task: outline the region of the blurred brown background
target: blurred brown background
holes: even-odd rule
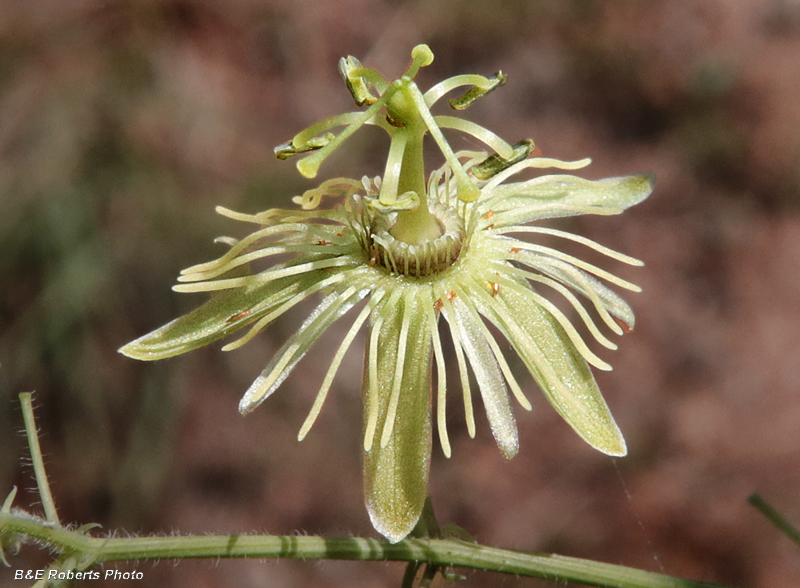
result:
[[[457,401],[450,412],[453,459],[434,451],[431,490],[440,521],[457,523],[486,544],[599,559],[704,580],[759,588],[800,586],[800,551],[744,503],[755,490],[800,524],[800,6],[798,0],[679,0],[327,1],[3,0],[0,8],[0,496],[20,485],[17,505],[37,509],[16,394],[35,389],[42,440],[61,520],[133,533],[209,533],[255,532],[374,536],[362,500],[360,465],[360,353],[350,352],[314,431],[299,445],[295,437],[325,372],[338,333],[330,333],[276,395],[246,419],[236,412],[239,397],[302,316],[288,316],[241,350],[223,355],[218,346],[152,365],[118,356],[116,348],[198,304],[203,298],[169,291],[180,269],[218,254],[212,238],[244,229],[212,212],[215,204],[249,212],[284,204],[312,184],[271,154],[273,147],[320,118],[353,108],[336,69],[338,58],[351,53],[391,78],[402,73],[414,44],[428,42],[437,60],[417,78],[422,88],[453,74],[508,72],[510,83],[471,108],[470,116],[511,141],[531,136],[545,154],[567,160],[591,155],[590,178],[653,170],[659,182],[652,198],[621,217],[570,219],[562,225],[647,261],[645,269],[614,268],[645,291],[628,297],[638,314],[636,333],[622,338],[619,352],[603,354],[616,369],[597,376],[629,443],[630,456],[613,461],[585,445],[533,389],[534,412],[518,411],[522,450],[512,462],[504,463],[479,412],[477,440],[469,440]],[[401,564],[230,561],[137,563],[146,578],[136,586],[398,586]],[[322,167],[320,178],[381,173],[382,135],[365,131]],[[550,586],[545,582],[469,572],[465,586]],[[10,560],[14,568],[42,567],[48,558],[31,545]],[[0,569],[0,584],[17,586],[10,570]]]

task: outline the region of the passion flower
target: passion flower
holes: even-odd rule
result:
[[[518,433],[510,402],[511,394],[526,410],[531,407],[488,324],[494,326],[520,357],[551,404],[584,440],[607,455],[626,455],[626,445],[588,367],[612,369],[590,349],[568,317],[543,292],[565,297],[595,342],[616,349],[601,327],[618,335],[635,325],[631,307],[605,284],[637,292],[640,288],[594,265],[545,244],[515,238],[520,234],[573,241],[623,263],[641,266],[641,262],[571,233],[528,223],[546,219],[584,214],[615,215],[646,198],[654,188],[651,176],[638,175],[591,181],[560,172],[585,167],[591,161],[568,162],[533,156],[533,142],[527,139],[513,146],[473,122],[450,116],[434,116],[429,109],[447,92],[466,85],[468,91],[449,103],[460,110],[506,81],[506,76],[455,76],[422,93],[413,79],[434,57],[425,44],[412,51],[412,63],[401,78],[391,83],[352,57],[341,59],[340,70],[356,102],[367,110],[328,118],[275,149],[279,159],[307,153],[297,166],[306,177],[314,177],[322,161],[362,124],[380,125],[392,138],[383,178],[334,178],[294,199],[299,209],[272,209],[251,216],[219,208],[220,214],[256,225],[256,230],[241,240],[221,239],[231,247],[221,258],[184,270],[175,291],[215,293],[210,300],[194,311],[122,347],[121,352],[136,359],[153,360],[181,354],[248,327],[246,334],[222,348],[227,351],[243,345],[286,311],[319,293],[322,297],[295,335],[288,339],[244,395],[239,409],[247,414],[272,394],[327,328],[346,315],[355,315],[332,361],[298,437],[304,439],[319,413],[345,354],[365,324],[368,336],[362,394],[364,421],[364,481],[366,505],[375,528],[392,542],[402,540],[416,525],[426,500],[432,440],[432,375],[435,368],[437,430],[444,455],[451,456],[446,423],[447,388],[445,358],[438,326],[442,316],[454,346],[469,434],[476,434],[469,371],[473,372],[494,438],[506,459],[518,452]],[[444,127],[462,131],[485,143],[494,152],[454,152],[440,130]],[[422,153],[424,135],[434,138],[446,163],[426,177]],[[250,262],[290,254],[289,258],[255,274],[248,270]],[[334,208],[319,208],[324,198],[337,200]],[[513,182],[511,178],[532,170],[534,177]],[[329,131],[344,126],[337,136]],[[560,173],[541,174],[547,168]]]

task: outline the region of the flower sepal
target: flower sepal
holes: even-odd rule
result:
[[[207,302],[185,315],[121,347],[118,352],[135,359],[149,361],[168,358],[193,350],[225,337],[277,310],[297,293],[313,286],[317,279],[306,274],[297,279],[284,278],[248,288],[236,288],[215,292]]]
[[[366,506],[373,526],[393,543],[404,539],[417,524],[425,503],[432,445],[431,418],[431,364],[432,346],[430,333],[436,326],[434,315],[429,308],[432,302],[425,292],[414,288],[396,290],[378,312],[371,329],[367,349],[367,363],[362,394],[364,413],[364,486]]]

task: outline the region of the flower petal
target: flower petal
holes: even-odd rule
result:
[[[287,377],[297,364],[326,329],[365,297],[365,292],[359,290],[364,286],[359,284],[354,274],[350,287],[343,291],[335,291],[324,298],[293,336],[289,338],[246,392],[239,404],[239,410],[244,414],[249,413],[274,392]]]
[[[653,191],[654,181],[652,175],[636,175],[591,181],[575,176],[559,174],[539,177],[525,182],[502,185],[490,191],[487,200],[478,207],[480,214],[493,210],[492,224],[497,228],[523,224],[536,220],[584,214],[610,215],[619,213],[645,199]]]
[[[458,334],[453,338],[460,342],[468,358],[477,382],[494,437],[505,458],[509,459],[515,456],[519,448],[517,427],[510,404],[507,386],[496,357],[481,327],[481,318],[461,300],[458,295],[451,300],[443,299],[442,311],[452,330]]]
[[[494,314],[489,318],[499,327],[525,363],[550,403],[585,441],[597,449],[609,455],[622,456],[627,454],[625,442],[600,392],[589,367],[576,348],[563,328],[549,312],[535,304],[523,292],[528,286],[520,281],[521,288],[505,288],[501,290],[490,307]]]
[[[377,431],[385,430],[388,420],[394,412],[394,421],[386,443],[373,442],[368,451],[364,451],[364,481],[365,501],[373,526],[393,543],[401,540],[416,526],[426,500],[432,441],[431,422],[431,329],[436,328],[430,321],[430,314],[425,311],[424,304],[430,304],[430,293],[423,291],[416,292],[409,287],[395,304],[384,304],[379,311],[383,320],[376,321],[370,332],[370,346],[377,345],[377,365],[366,369],[362,395],[366,427],[367,419],[377,406]],[[391,410],[392,399],[397,403],[396,410]],[[378,382],[370,382],[372,371]]]
[[[314,273],[287,277],[252,288],[239,288],[213,294],[210,300],[195,310],[131,342],[119,349],[120,353],[139,360],[155,360],[175,356],[195,349],[228,335],[268,314],[299,293],[311,287],[319,278]]]

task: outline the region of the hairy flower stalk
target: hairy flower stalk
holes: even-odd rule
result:
[[[654,180],[645,174],[592,181],[564,173],[590,164],[588,158],[574,163],[534,156],[530,139],[512,146],[484,128],[455,116],[434,116],[429,109],[448,92],[466,86],[466,93],[449,103],[459,111],[505,82],[505,76],[455,76],[422,93],[413,81],[419,69],[434,59],[426,45],[413,49],[411,65],[400,79],[390,83],[352,57],[341,59],[340,70],[356,102],[367,110],[334,116],[310,127],[276,149],[279,159],[305,154],[296,166],[305,177],[314,177],[322,161],[363,124],[379,125],[391,139],[383,177],[361,179],[334,178],[294,199],[299,209],[272,209],[252,216],[218,208],[222,215],[256,225],[254,231],[242,240],[220,239],[231,247],[219,259],[184,270],[175,291],[214,293],[210,300],[192,312],[121,348],[122,354],[151,361],[183,353],[248,327],[243,336],[222,348],[226,351],[243,345],[286,311],[318,293],[322,298],[294,336],[286,342],[243,396],[239,409],[246,414],[272,395],[327,327],[347,315],[350,326],[333,358],[298,438],[305,438],[320,411],[344,356],[364,325],[368,330],[362,397],[364,413],[364,482],[366,503],[374,527],[394,543],[405,537],[417,524],[426,498],[432,440],[432,389],[435,385],[437,431],[444,455],[452,454],[446,424],[446,361],[437,325],[442,316],[454,348],[469,435],[476,434],[469,370],[473,375],[496,442],[506,459],[518,453],[518,437],[510,396],[528,410],[532,407],[519,385],[490,326],[501,333],[521,359],[552,405],[584,440],[605,454],[624,455],[627,447],[588,367],[611,370],[589,347],[568,316],[547,297],[555,293],[566,299],[592,339],[607,349],[617,348],[603,331],[620,335],[635,325],[632,309],[607,284],[637,292],[638,287],[592,264],[537,241],[537,236],[572,241],[620,262],[641,266],[641,262],[571,233],[527,223],[545,219],[585,214],[616,215],[650,195]],[[440,129],[460,130],[485,144],[493,152],[454,152]],[[446,161],[426,178],[421,147],[426,134],[434,139]],[[250,273],[249,263],[289,253],[293,256],[262,271]],[[510,181],[522,172],[537,172],[527,179]],[[335,207],[322,208],[322,199],[335,199]]]

